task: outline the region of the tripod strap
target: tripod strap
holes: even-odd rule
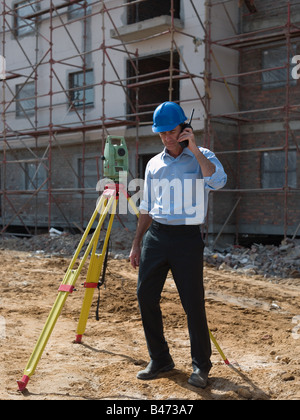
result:
[[[99,315],[100,301],[100,288],[98,288],[98,296],[96,310],[96,321],[99,321],[100,319]]]
[[[58,291],[63,292],[65,292],[72,293],[74,289],[74,286],[65,284],[61,284],[58,290]]]
[[[109,243],[110,239],[109,238],[107,247],[104,261],[103,270],[101,278],[98,283],[96,287],[98,288],[98,297],[96,311],[96,320],[99,321],[100,319],[99,315],[100,301],[100,289],[103,284],[105,284],[105,278],[107,265],[109,248]]]
[[[90,283],[84,282],[84,288],[96,288],[98,287],[98,283]]]

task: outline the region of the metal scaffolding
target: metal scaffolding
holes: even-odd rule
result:
[[[151,37],[168,36],[170,45],[170,64],[167,72],[153,72],[149,75],[140,75],[138,67],[139,53],[130,48],[131,41],[123,41],[111,12],[144,2],[146,0],[139,0],[108,7],[103,0],[88,1],[84,0],[38,0],[27,2],[15,2],[3,0],[1,14],[2,56],[6,57],[6,50],[13,39],[24,62],[21,68],[8,68],[2,83],[1,115],[2,121],[1,146],[2,152],[1,167],[2,173],[0,197],[1,205],[2,234],[16,223],[24,228],[28,235],[38,232],[39,224],[39,196],[47,194],[48,218],[48,229],[55,224],[52,216],[54,208],[59,211],[65,225],[74,228],[74,223],[65,212],[64,195],[81,195],[81,219],[79,224],[81,228],[89,217],[85,212],[86,195],[91,190],[84,185],[84,168],[86,149],[86,137],[88,132],[98,132],[103,153],[105,140],[110,129],[117,127],[134,127],[136,131],[136,169],[139,153],[139,128],[141,124],[140,117],[147,118],[151,122],[154,104],[144,107],[139,104],[138,89],[148,83],[154,84],[167,79],[169,86],[169,100],[172,100],[174,80],[189,80],[195,91],[195,99],[205,104],[196,81],[204,77],[191,73],[176,42],[175,35],[179,30],[174,24],[174,0],[171,0],[171,25],[167,30]],[[63,94],[68,102],[75,88],[68,87],[58,74],[57,69],[59,65],[83,72],[84,95],[80,112],[70,104],[68,111],[72,110],[74,120],[70,123],[58,123],[55,117],[55,98]],[[53,149],[57,147],[79,182],[79,188],[56,188],[53,182]],[[59,140],[59,135],[80,133],[83,168],[80,174],[73,166]],[[106,90],[108,85],[114,86],[120,89],[130,107],[130,114],[111,117],[107,115],[107,105]],[[21,78],[23,87],[29,82],[34,83],[34,96],[26,99],[34,103],[33,109],[30,113],[23,105],[20,96],[21,88],[16,92],[12,92],[9,86],[10,80]],[[18,164],[33,187],[29,190],[24,188],[12,189],[7,179],[7,167]],[[87,115],[86,93],[87,88],[101,88],[102,106],[97,118],[89,119]],[[90,18],[97,19],[103,35],[101,44],[93,48],[87,43]],[[126,78],[118,73],[113,56],[116,52],[120,58],[126,57],[133,69],[134,77]],[[97,55],[98,65],[102,70],[101,80],[88,85],[89,56]],[[56,34],[63,29],[65,36],[72,45],[73,51],[66,52],[60,58],[55,50]],[[30,36],[35,39],[35,59],[30,58],[16,31],[31,32]],[[9,123],[9,115],[12,105],[17,106],[23,117],[24,127],[12,127]],[[40,92],[39,69],[47,68],[49,90]],[[83,11],[80,16],[72,19],[64,19],[63,13],[68,13],[68,7],[79,4]],[[47,100],[48,120],[46,125],[39,120],[39,101]],[[70,26],[82,21],[83,29],[83,39],[77,40],[71,33]],[[19,159],[12,142],[17,141],[28,153],[28,158]],[[181,70],[173,67],[173,55],[175,50],[179,54],[183,64]],[[36,182],[36,175],[42,166],[48,175],[41,185]],[[108,42],[106,30],[107,24],[118,35],[114,41]],[[24,216],[25,212],[35,213],[34,229]],[[46,33],[42,32],[41,19],[48,19],[49,27]],[[26,169],[25,163],[35,164],[35,170],[33,174]],[[129,90],[133,90],[136,97],[135,105],[130,100]],[[138,40],[139,43],[150,40],[151,35]],[[105,73],[107,63],[113,71],[109,74]],[[182,35],[193,38],[191,34],[186,34],[181,30]],[[28,2],[33,12],[28,13]],[[44,46],[42,53],[39,49],[42,42]],[[36,152],[40,148],[43,143],[43,152]],[[151,76],[151,81],[147,80],[147,76]],[[191,5],[196,9],[192,0]],[[26,8],[26,13],[21,11]],[[17,198],[22,197],[23,201]]]
[[[30,13],[23,13],[29,3],[24,1],[2,0],[1,23],[2,56],[6,57],[6,51],[13,39],[24,64],[6,70],[6,76],[1,82],[1,121],[2,127],[0,140],[1,154],[1,220],[0,233],[4,233],[14,225],[21,226],[28,235],[37,233],[40,226],[39,211],[42,197],[44,207],[46,202],[48,213],[45,223],[48,228],[55,226],[54,212],[58,213],[65,226],[71,228],[84,226],[90,215],[86,199],[88,194],[95,191],[85,185],[85,177],[88,133],[97,133],[103,153],[105,138],[111,129],[129,127],[135,130],[135,161],[136,173],[132,176],[137,177],[139,150],[139,134],[141,126],[151,124],[153,110],[158,103],[143,105],[139,98],[139,89],[145,86],[165,82],[169,84],[169,100],[174,100],[174,82],[187,81],[193,89],[193,97],[180,101],[186,103],[197,101],[202,104],[205,117],[205,126],[203,134],[203,145],[214,150],[224,163],[235,184],[218,192],[216,197],[231,197],[232,205],[223,221],[219,221],[219,237],[234,217],[233,231],[238,239],[240,222],[240,207],[251,194],[275,194],[281,197],[284,210],[282,229],[284,236],[288,236],[289,226],[288,198],[298,196],[300,189],[289,186],[288,179],[289,165],[288,155],[292,143],[299,155],[298,135],[291,127],[292,118],[298,117],[300,103],[291,102],[290,69],[291,46],[300,38],[300,29],[291,17],[295,11],[300,10],[300,1],[287,1],[272,8],[272,13],[276,9],[279,15],[286,16],[286,22],[262,29],[250,30],[243,33],[232,16],[229,8],[233,0],[207,0],[205,22],[200,15],[194,0],[188,0],[198,23],[195,33],[186,32],[175,25],[174,0],[171,0],[171,22],[169,28],[154,35],[148,35],[138,40],[141,44],[160,37],[169,41],[170,62],[167,71],[154,71],[148,74],[139,74],[139,63],[140,53],[131,46],[133,42],[122,37],[112,15],[116,9],[122,11],[129,6],[138,5],[148,0],[136,0],[108,6],[110,0],[33,0],[29,2],[32,9]],[[241,182],[242,170],[241,157],[275,150],[285,151],[285,185],[281,188],[244,188]],[[222,59],[218,59],[218,49],[238,52],[240,64],[248,49],[269,45],[280,41],[286,44],[287,60],[284,65],[266,69],[259,68],[249,71],[241,70],[234,74],[225,74]],[[280,69],[287,69],[284,103],[263,108],[255,107],[240,107],[241,92],[237,96],[235,91],[251,85],[253,76]],[[249,124],[274,121],[283,123],[286,131],[279,146],[243,148],[242,130]],[[196,48],[201,41],[198,34],[204,34],[205,68],[196,74],[191,71],[176,40],[176,33],[189,38]],[[76,91],[76,86],[70,88],[59,75],[58,66],[83,72],[84,90],[80,112],[73,106],[70,98]],[[61,159],[77,180],[77,188],[56,186],[53,177],[54,167],[53,150],[59,150]],[[72,134],[81,135],[79,145],[81,151],[82,169],[80,173],[74,166],[59,136]],[[110,86],[118,89],[130,108],[121,115],[109,116],[107,110],[107,91]],[[223,113],[214,113],[212,106],[216,84],[223,86],[235,111]],[[219,138],[215,128],[216,122],[234,123],[236,127],[236,147],[229,147]],[[232,30],[232,35],[217,39],[211,34],[214,23],[213,12],[217,7]],[[101,108],[97,117],[89,118],[86,94],[88,88],[101,89]],[[14,93],[10,87],[10,81],[21,79],[23,87],[28,83],[34,83],[34,96],[26,98],[32,102],[32,109],[29,113],[22,101],[22,87]],[[258,1],[245,0],[233,3],[240,12],[239,25],[245,17],[254,17],[259,9]],[[8,177],[8,169],[17,166],[31,185],[30,189],[21,186],[17,189],[11,186]],[[56,100],[59,96],[70,104],[67,113],[72,112],[72,122],[66,122],[64,117],[58,122],[56,116]],[[90,19],[97,19],[101,41],[100,45],[90,45],[88,39]],[[80,220],[75,223],[66,210],[66,203],[76,196],[80,203]],[[57,33],[62,31],[73,48],[69,51],[56,52]],[[132,70],[131,77],[119,73],[114,61],[125,57],[129,61]],[[90,56],[96,57],[101,77],[89,84]],[[24,49],[22,38],[16,33],[30,31],[35,58]],[[16,107],[22,116],[14,127],[10,123],[10,115],[12,107]],[[69,7],[77,4],[83,12],[69,20],[65,18],[69,12]],[[83,28],[83,37],[79,39],[72,32],[70,27],[80,21]],[[41,184],[35,180],[41,167],[47,175]],[[47,90],[40,78],[40,69],[47,73]],[[111,28],[117,36],[113,39],[107,37],[106,27]],[[174,64],[174,52],[179,56],[181,65],[178,69]],[[47,112],[47,118],[40,119],[41,103],[45,104],[42,112]],[[26,156],[19,157],[17,145],[27,152]],[[41,24],[45,19],[49,23],[46,32]],[[29,213],[34,222],[29,222],[25,216]],[[97,170],[100,175],[101,162],[97,162]],[[108,64],[111,70],[108,75],[106,68]]]

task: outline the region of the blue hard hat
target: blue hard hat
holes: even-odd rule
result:
[[[161,132],[171,131],[172,130],[179,125],[185,122],[187,119],[183,110],[179,105],[173,102],[165,102],[157,107],[153,115],[153,122],[152,131],[156,133]]]

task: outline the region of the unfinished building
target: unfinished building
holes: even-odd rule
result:
[[[300,30],[300,2],[281,1],[275,2],[256,0],[228,0],[220,1],[184,0],[152,1],[90,0],[4,0],[1,5],[1,52],[2,62],[0,163],[1,167],[1,233],[14,231],[30,235],[51,227],[73,230],[85,228],[99,196],[95,186],[102,175],[102,153],[107,135],[125,136],[130,156],[130,178],[143,177],[145,165],[152,156],[162,150],[161,142],[151,131],[153,109],[160,103],[166,100],[179,101],[188,115],[195,108],[193,126],[199,143],[213,150],[224,164],[229,180],[225,188],[210,195],[208,219],[203,231],[213,236],[215,244],[222,239],[239,241],[245,236],[297,236],[300,225],[299,174],[299,145],[297,59]],[[134,219],[124,217],[124,223],[135,223]]]
[[[223,1],[211,2],[210,12],[209,60],[212,68],[211,87],[212,103],[214,99],[214,86],[220,83],[227,88],[227,100],[234,104],[235,110],[224,113],[215,106],[210,114],[209,120],[212,127],[214,150],[218,152],[222,161],[228,160],[231,182],[223,192],[223,200],[231,201],[232,215],[227,228],[231,234],[236,228],[236,237],[269,238],[273,241],[288,236],[297,237],[300,225],[299,170],[299,77],[297,64],[299,60],[300,46],[299,42],[300,30],[300,1],[275,1],[247,0],[239,2],[240,12],[237,26],[225,7],[233,2]],[[229,36],[221,36],[214,31],[214,21],[219,18],[220,9],[224,9],[233,29]],[[237,73],[228,74],[224,71],[223,63],[230,54],[235,54],[238,60]],[[223,206],[219,206],[217,219],[221,217]],[[233,94],[238,90],[238,96]]]

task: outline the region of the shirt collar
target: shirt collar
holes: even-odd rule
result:
[[[170,154],[169,156],[168,150],[167,152],[166,146],[161,154],[161,157],[163,161],[166,157],[172,158]],[[182,154],[179,156],[183,156],[181,155],[186,154],[192,157],[193,157],[193,153],[187,148],[184,148]]]

